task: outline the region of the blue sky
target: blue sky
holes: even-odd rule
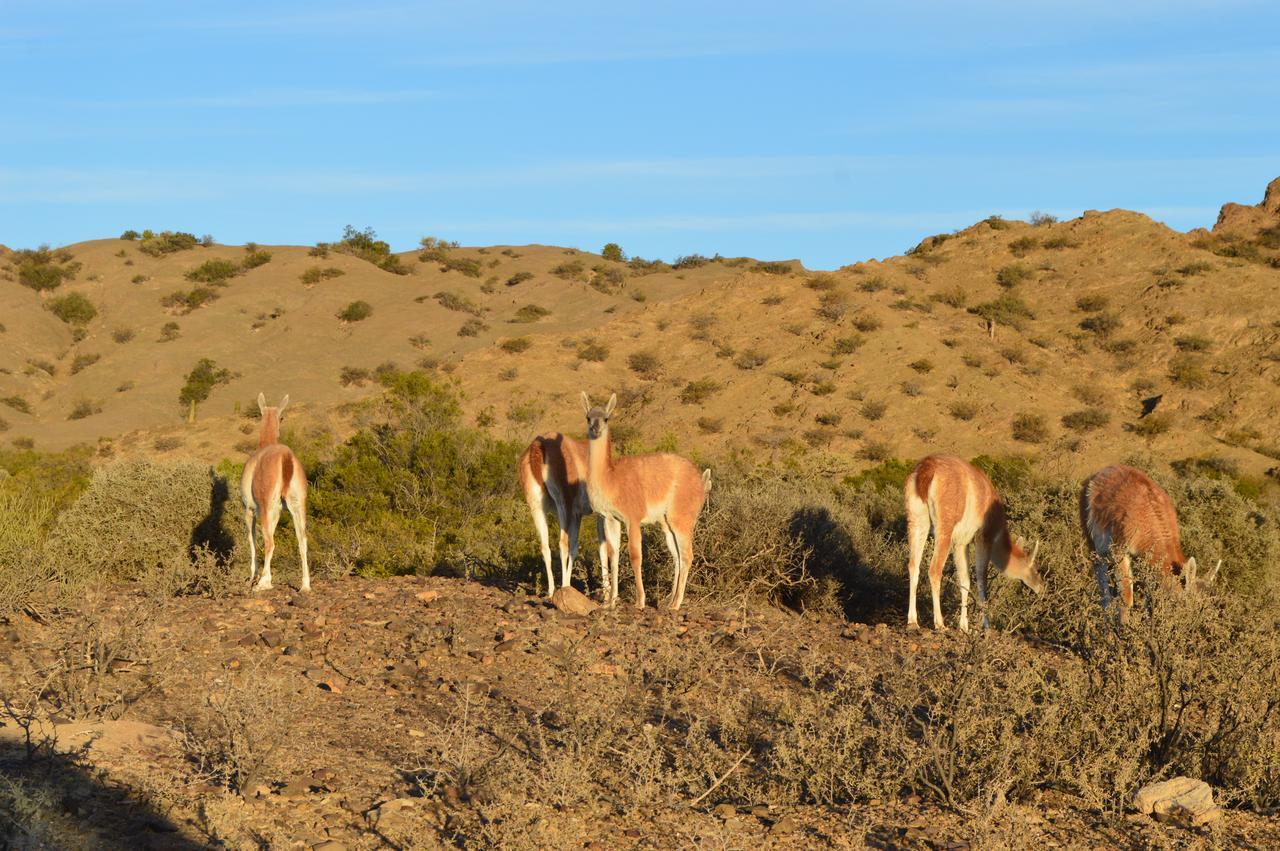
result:
[[[183,229],[229,242],[308,243],[338,237],[344,225],[370,226],[400,250],[430,234],[471,244],[544,242],[593,249],[617,240],[629,253],[666,258],[693,252],[793,259],[821,268],[903,252],[926,234],[960,228],[993,212],[1017,218],[1036,208],[1063,216],[1116,206],[1142,210],[1180,229],[1211,224],[1222,201],[1256,202],[1280,166],[1280,7],[1266,2],[903,2],[870,4],[813,2],[453,3],[218,2],[208,4],[0,0],[0,73],[6,92],[0,118],[0,243],[20,247],[116,235],[125,228]]]

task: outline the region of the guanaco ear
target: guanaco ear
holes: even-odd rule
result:
[[[1036,562],[1041,541],[1037,540],[1034,545],[1031,556],[1030,560],[1030,564],[1034,566]]]
[[[612,393],[605,409],[605,417],[607,418],[611,416],[616,407],[617,401],[617,397],[616,393]]]
[[[259,408],[260,413],[265,413],[266,403],[265,397],[264,393],[259,392],[257,399],[257,403]]]
[[[589,413],[591,409],[591,404],[588,396],[586,392],[582,390],[580,398],[582,407],[584,413]]]
[[[1222,563],[1222,559],[1219,559],[1212,570],[1205,576],[1204,581],[1208,583],[1212,583],[1215,581]]]
[[[1190,557],[1186,562],[1184,566],[1184,573],[1185,585],[1189,590],[1196,581],[1197,577],[1197,565],[1195,557]]]
[[[283,398],[278,407],[278,413],[283,413],[289,402],[289,396],[287,393]]]

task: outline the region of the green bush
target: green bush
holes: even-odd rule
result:
[[[224,284],[231,279],[240,274],[240,265],[220,257],[214,259],[205,261],[193,269],[189,269],[182,275],[189,281],[195,281],[205,284]]]
[[[586,339],[577,347],[576,356],[581,360],[591,362],[603,362],[608,356],[609,352],[609,348],[605,345],[593,339]]]
[[[19,283],[37,291],[54,290],[66,281],[73,280],[82,266],[78,261],[74,261],[71,253],[65,250],[52,250],[45,244],[36,249],[24,249],[13,252],[8,261],[16,271]]]
[[[551,315],[551,311],[539,305],[531,304],[526,304],[517,310],[514,316],[510,321],[514,323],[532,323]]]
[[[440,270],[444,272],[456,271],[468,277],[477,278],[481,277],[483,273],[483,269],[477,260],[466,258],[448,257],[440,262]]]
[[[157,234],[145,230],[138,250],[152,257],[159,257],[165,255],[195,248],[200,243],[194,235],[189,233],[165,231]]]
[[[626,255],[618,244],[613,242],[605,244],[601,252],[603,259],[615,262],[626,262]]]
[[[1110,422],[1111,416],[1106,410],[1099,408],[1090,408],[1066,414],[1061,419],[1062,425],[1069,429],[1082,432],[1094,430],[1104,427]]]
[[[300,276],[300,281],[307,285],[312,285],[320,282],[320,281],[339,277],[345,274],[344,270],[336,267],[327,267],[313,266],[307,268]]]
[[[82,353],[76,355],[70,368],[70,372],[73,376],[86,368],[96,363],[100,360],[100,355],[95,353]]]
[[[1009,250],[1015,257],[1022,258],[1039,246],[1039,240],[1033,236],[1027,235],[1015,239],[1009,243]]]
[[[1034,271],[1029,267],[1020,263],[1016,263],[1005,266],[998,270],[996,280],[999,285],[1007,289],[1011,289],[1031,279],[1034,275]]]
[[[1035,314],[1023,300],[1013,293],[1006,292],[995,300],[970,308],[970,312],[997,323],[1018,329],[1023,329],[1027,320],[1035,319]]]
[[[120,235],[120,240],[135,241],[139,239],[141,235],[138,231],[131,229],[127,229]]]
[[[509,287],[516,286],[535,277],[533,273],[526,271],[520,271],[510,276],[505,283]]]
[[[363,231],[356,230],[353,226],[347,225],[340,241],[326,245],[326,250],[330,249],[351,255],[370,263],[383,270],[397,275],[409,275],[411,270],[403,264],[398,256],[391,253],[389,244],[379,239],[372,228],[367,228]]]
[[[364,320],[371,316],[373,311],[372,305],[365,301],[361,300],[357,300],[352,302],[337,314],[337,318],[344,322],[352,323]]]
[[[581,280],[585,278],[585,273],[586,267],[581,261],[575,260],[563,262],[550,270],[552,274],[565,280]]]
[[[656,378],[660,365],[660,359],[656,353],[647,351],[633,353],[627,357],[627,364],[630,369],[645,378],[651,379]]]
[[[176,291],[162,298],[161,305],[176,311],[181,315],[185,315],[207,304],[217,300],[220,296],[217,291],[209,287],[196,287],[189,291]]]
[[[527,351],[532,345],[532,341],[527,337],[518,337],[516,338],[507,339],[499,343],[499,347],[505,352],[512,354],[517,354]]]
[[[312,476],[309,509],[317,559],[368,575],[446,572],[470,576],[528,576],[541,568],[523,500],[517,494],[512,473],[520,448],[463,425],[460,406],[452,389],[423,373],[388,372],[380,378],[387,393],[364,411],[361,428],[328,460],[304,460]]]
[[[708,399],[713,394],[721,389],[720,383],[709,377],[688,382],[679,395],[680,401],[685,404],[700,404]]]
[[[1107,295],[1100,293],[1092,293],[1079,296],[1076,301],[1076,307],[1083,312],[1097,313],[1109,306],[1110,300]]]
[[[1210,379],[1208,371],[1203,367],[1198,356],[1190,353],[1176,355],[1169,363],[1169,378],[1180,386],[1192,389],[1199,389],[1207,386]]]
[[[271,261],[273,255],[268,251],[254,248],[250,250],[247,246],[247,251],[245,256],[240,263],[241,268],[246,271],[262,266]]]
[[[183,386],[180,390],[178,400],[181,405],[188,407],[193,421],[197,404],[206,401],[214,388],[227,384],[237,376],[231,370],[219,367],[212,359],[202,357],[187,375]]]
[[[46,307],[63,322],[73,325],[85,325],[97,316],[97,311],[88,298],[79,293],[70,293],[64,296],[52,299],[46,303]]]

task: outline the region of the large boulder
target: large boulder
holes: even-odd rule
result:
[[[552,604],[560,611],[570,615],[585,616],[590,614],[599,608],[598,604],[571,586],[565,586],[556,590],[551,597]]]

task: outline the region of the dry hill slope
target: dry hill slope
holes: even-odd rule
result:
[[[1229,458],[1253,475],[1273,467],[1280,448],[1267,426],[1280,398],[1280,180],[1257,207],[1227,205],[1214,231],[1176,232],[1138,213],[1091,211],[1072,221],[1035,225],[992,218],[958,232],[927,238],[908,255],[816,274],[792,265],[721,259],[655,266],[609,261],[587,252],[539,246],[445,249],[401,255],[403,276],[341,251],[270,246],[270,260],[209,289],[218,297],[193,309],[162,305],[166,296],[202,285],[183,276],[213,258],[241,264],[243,248],[200,246],[152,258],[138,241],[102,240],[67,247],[79,271],[49,295],[6,280],[0,288],[0,400],[10,437],[32,438],[44,449],[114,437],[117,448],[150,447],[158,434],[185,454],[221,456],[244,440],[234,410],[262,390],[302,402],[304,426],[342,432],[342,406],[371,392],[357,372],[340,381],[343,369],[420,363],[455,375],[476,420],[514,438],[548,427],[579,431],[577,392],[622,391],[625,421],[641,445],[674,445],[706,456],[731,451],[810,456],[839,470],[888,456],[911,457],[942,448],[969,454],[1039,450],[1077,471],[1148,447],[1170,458],[1208,455]],[[229,384],[214,389],[195,426],[185,426],[177,395],[185,374],[205,356],[235,374]],[[85,295],[98,311],[80,333],[45,308],[69,291]],[[369,302],[370,318],[344,323],[335,315],[356,299]],[[338,271],[311,284],[301,279],[312,268]],[[166,340],[165,323],[177,323],[177,336]]]

